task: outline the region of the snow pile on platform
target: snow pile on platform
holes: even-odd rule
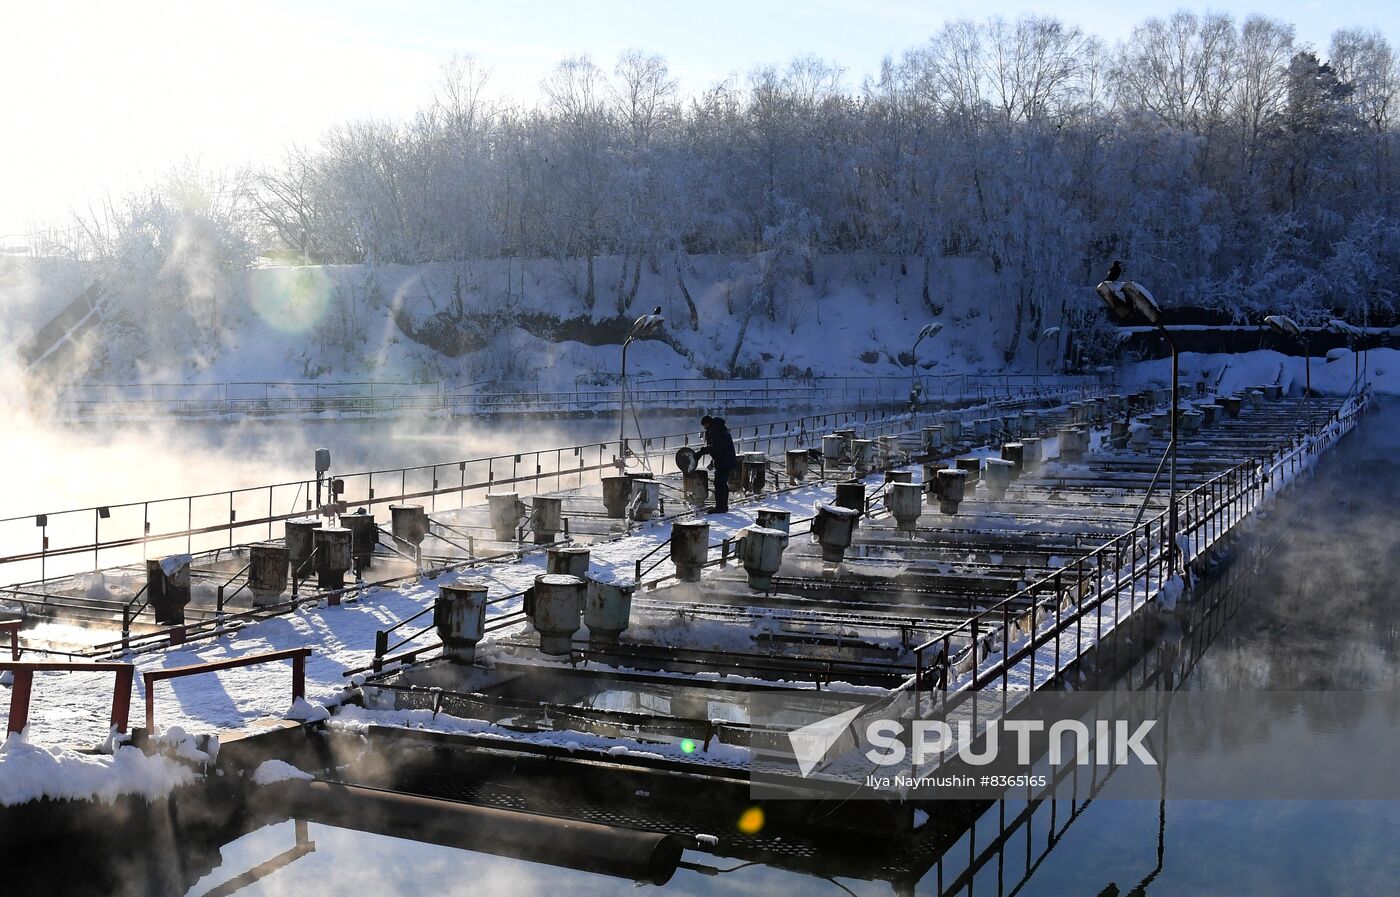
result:
[[[120,746],[113,755],[85,755],[67,749],[38,747],[29,743],[22,735],[11,735],[0,749],[0,805],[10,806],[44,798],[59,800],[81,800],[94,799],[109,803],[124,795],[140,795],[150,801],[166,796],[177,786],[192,781],[196,775],[191,769],[165,757],[147,755],[132,746]]]
[[[151,743],[159,748],[162,753],[197,766],[209,765],[216,759],[220,744],[217,734],[198,736],[189,733],[182,727],[177,725],[170,727],[160,734],[151,736]]]
[[[271,759],[260,764],[253,774],[252,779],[253,783],[261,786],[289,780],[311,780],[313,776],[281,760]]]
[[[1210,392],[1229,393],[1263,384],[1281,383],[1292,394],[1301,395],[1308,373],[1304,358],[1267,350],[1233,354],[1212,354],[1185,352],[1180,355],[1180,381],[1192,390],[1203,380]],[[1331,395],[1344,395],[1352,390],[1356,366],[1344,356],[1334,361],[1315,357],[1311,361],[1311,383],[1314,392]],[[1400,394],[1400,352],[1393,349],[1374,349],[1366,353],[1368,368],[1363,378],[1379,393]],[[1170,359],[1158,359],[1127,365],[1121,370],[1124,387],[1145,385],[1168,386],[1170,382]]]
[[[285,719],[308,723],[321,721],[328,718],[329,712],[326,707],[318,703],[309,702],[303,698],[296,698],[285,715]]]

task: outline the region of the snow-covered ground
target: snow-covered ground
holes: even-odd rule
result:
[[[164,796],[174,787],[194,780],[197,776],[192,769],[162,755],[149,755],[130,745],[120,746],[112,755],[91,755],[60,747],[46,747],[33,744],[21,735],[10,735],[0,747],[0,806],[11,806],[45,797],[60,800],[95,799],[109,803],[118,796],[134,794],[152,799]]]
[[[86,379],[172,383],[323,379],[443,381],[454,385],[503,379],[529,382],[543,389],[572,389],[581,381],[616,376],[619,360],[618,344],[543,339],[513,325],[493,333],[488,348],[450,357],[410,339],[395,319],[402,315],[420,325],[435,313],[453,309],[458,290],[467,314],[530,315],[595,322],[636,316],[660,305],[666,317],[666,341],[644,340],[631,347],[627,364],[633,377],[689,377],[730,369],[730,359],[763,377],[811,370],[822,375],[903,375],[910,369],[897,356],[910,350],[919,327],[938,319],[946,329],[919,346],[920,367],[929,374],[1001,370],[1013,330],[988,311],[1001,286],[982,262],[960,259],[941,260],[932,278],[930,303],[922,299],[922,268],[886,258],[831,256],[817,260],[812,283],[787,286],[769,315],[766,305],[750,316],[757,262],[740,256],[694,256],[685,277],[700,325],[695,329],[673,272],[644,269],[637,296],[622,309],[606,287],[592,309],[585,309],[575,290],[576,264],[543,259],[509,266],[497,261],[379,266],[260,267],[236,277],[216,325],[201,321],[186,334],[95,331],[92,360],[104,360]],[[0,347],[19,346],[87,286],[81,266],[53,260],[0,260]],[[599,284],[615,284],[622,258],[602,257],[597,262]],[[1014,346],[1028,369],[1035,363],[1027,331]]]
[[[1204,378],[1210,389],[1227,393],[1263,384],[1281,381],[1292,394],[1302,394],[1310,364],[1312,389],[1316,392],[1331,395],[1344,395],[1352,389],[1357,366],[1352,355],[1345,353],[1333,360],[1317,356],[1306,363],[1303,357],[1286,355],[1268,349],[1238,354],[1181,353],[1180,374],[1182,384],[1192,388]],[[1361,378],[1379,393],[1400,394],[1400,351],[1389,349],[1375,349],[1360,355],[1367,362]],[[1158,359],[1124,366],[1121,376],[1124,385],[1170,385],[1170,359]]]
[[[234,630],[216,639],[137,657],[138,673],[133,707],[141,707],[145,696],[139,672],[311,644],[314,652],[307,666],[307,699],[318,703],[335,702],[349,683],[343,671],[368,665],[373,657],[375,633],[419,612],[436,601],[439,586],[467,578],[487,581],[492,598],[515,594],[530,586],[544,567],[543,549],[515,563],[482,565],[389,588],[370,588],[339,606],[311,607]],[[276,675],[269,668],[252,667],[157,683],[156,718],[160,728],[177,725],[194,734],[217,728],[238,729],[260,718],[282,715],[290,705],[290,675]],[[34,703],[30,715],[30,739],[36,744],[99,744],[106,738],[111,696],[111,674],[36,674]],[[631,579],[636,561],[670,538],[671,520],[662,520],[639,526],[631,534],[591,546],[591,576]],[[797,516],[811,516],[818,501],[831,499],[831,488],[814,485],[762,501],[763,506],[787,508]],[[712,542],[731,537],[754,520],[753,506],[739,506],[727,515],[709,515]],[[519,610],[519,598],[490,606],[492,616]],[[652,574],[663,575],[671,570],[666,560]],[[429,631],[423,641],[434,644],[437,635]]]

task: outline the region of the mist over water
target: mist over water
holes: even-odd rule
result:
[[[1400,562],[1400,400],[1384,401],[1356,431],[1320,459],[1315,474],[1281,496],[1254,530],[1270,553],[1253,575],[1252,591],[1205,652],[1184,687],[1212,691],[1394,689],[1400,684],[1400,643],[1394,618]],[[1056,842],[1019,892],[1028,895],[1097,894],[1391,894],[1400,872],[1393,832],[1400,830],[1400,803],[1379,801],[1167,801],[1113,800],[1112,780]],[[445,461],[523,448],[616,438],[616,419],[603,419],[485,424],[469,421],[361,421],[155,424],[118,428],[27,425],[26,439],[12,444],[36,474],[17,486],[27,508],[74,504],[247,485],[309,475],[311,449],[330,445],[343,470]],[[357,893],[369,885],[487,880],[520,894],[614,892],[618,882],[582,873],[315,826],[316,852],[242,892],[255,895]],[[885,883],[844,880],[838,885],[760,865],[711,878],[682,870],[661,892],[669,894],[820,893],[890,894]],[[223,863],[188,893],[199,894],[288,846],[290,824],[281,824],[223,845]],[[695,425],[689,417],[643,418],[643,429],[656,434],[686,432]],[[974,893],[997,893],[997,862],[977,875]],[[932,873],[914,889],[919,895],[940,893]],[[983,818],[994,832],[997,808]],[[1271,749],[1266,735],[1258,749]]]
[[[19,417],[11,419],[3,451],[10,469],[24,473],[8,485],[4,516],[244,488],[314,478],[313,451],[320,446],[332,449],[333,470],[340,473],[410,467],[617,440],[617,417],[613,416],[551,420],[397,419],[241,421],[235,422],[166,420],[145,423],[60,425]],[[697,409],[695,416],[671,414],[640,417],[644,436],[699,433],[698,418],[706,409]],[[729,417],[731,423],[779,420],[802,412],[777,411]],[[629,438],[635,438],[635,429],[629,420]]]
[[[1245,603],[1231,626],[1204,656],[1191,687],[1214,690],[1388,690],[1400,687],[1400,592],[1396,585],[1400,580],[1400,401],[1382,399],[1380,409],[1366,418],[1359,429],[1321,459],[1314,479],[1302,482],[1277,505],[1263,526],[1278,543],[1257,577],[1256,599]]]
[[[1365,419],[1358,429],[1320,459],[1315,476],[1286,493],[1258,528],[1263,541],[1278,543],[1256,575],[1252,592],[1201,658],[1185,688],[1217,691],[1294,690],[1394,690],[1400,683],[1396,612],[1400,604],[1400,526],[1396,526],[1400,487],[1400,402],[1391,399]],[[1027,895],[1126,894],[1151,874],[1145,893],[1153,895],[1243,894],[1306,895],[1337,893],[1374,895],[1393,894],[1400,870],[1393,834],[1400,828],[1400,803],[1389,801],[1167,801],[1165,810],[1163,867],[1154,875],[1161,809],[1156,801],[1097,800],[1079,817],[1022,893]],[[1259,751],[1271,750],[1269,735],[1256,733]],[[1113,797],[1111,780],[1102,797]]]
[[[484,482],[493,466],[497,476],[514,469],[517,454],[521,471],[567,471],[576,461],[569,447],[615,443],[619,432],[617,414],[572,418],[498,418],[490,420],[437,417],[387,419],[195,421],[172,418],[130,424],[60,424],[11,413],[0,449],[11,473],[0,510],[0,557],[35,551],[46,534],[53,549],[91,543],[99,530],[103,539],[139,538],[144,523],[152,535],[226,524],[232,510],[240,522],[306,508],[315,475],[313,453],[319,446],[331,449],[333,477],[368,471],[387,471],[389,487],[427,488],[434,480]],[[627,438],[687,435],[694,442],[700,440],[698,418],[707,408],[691,414],[641,412],[627,423]],[[141,559],[143,552],[132,549],[50,559],[48,575],[76,572]],[[148,553],[210,549],[228,544],[224,533],[153,541],[143,546]],[[39,580],[44,571],[36,560],[0,565],[0,585]],[[806,407],[728,416],[731,426],[782,420],[811,412]],[[280,536],[280,527],[238,529],[233,538],[241,542]],[[578,482],[567,475],[538,482],[540,491],[573,486]],[[503,456],[501,461],[458,469],[458,462]],[[441,470],[421,470],[399,477],[397,469],[445,465]],[[94,508],[110,506],[110,516],[95,520]],[[600,457],[595,448],[580,455],[596,465]],[[48,514],[46,530],[39,530],[34,516]],[[161,501],[190,495],[209,496],[195,501]],[[522,483],[518,488],[532,494],[536,484]],[[612,458],[613,448],[602,448],[602,460]],[[239,490],[232,503],[221,493]],[[468,496],[469,501],[483,501],[479,491]]]

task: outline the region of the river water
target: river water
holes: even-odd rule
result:
[[[1400,414],[1400,402],[1391,400],[1366,419],[1360,428],[1320,460],[1315,479],[1289,492],[1265,525],[1281,541],[1246,600],[1202,658],[1186,688],[1234,691],[1296,691],[1395,690],[1400,683]],[[1154,870],[1159,832],[1164,846],[1162,867],[1144,891],[1153,895],[1233,894],[1290,895],[1400,893],[1400,856],[1395,835],[1400,829],[1400,801],[1167,801],[1163,818],[1156,802],[1113,800],[1112,782],[1080,817],[1028,882],[1023,894],[1127,894]]]

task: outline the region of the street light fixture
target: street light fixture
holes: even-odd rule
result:
[[[1306,336],[1298,324],[1290,316],[1278,314],[1276,315],[1269,315],[1264,318],[1265,325],[1277,332],[1293,337],[1303,349],[1305,362],[1305,400],[1311,396],[1310,364],[1310,347]]]
[[[1167,341],[1171,354],[1171,399],[1170,438],[1164,457],[1170,460],[1169,477],[1169,525],[1170,533],[1169,566],[1175,573],[1178,548],[1177,459],[1179,404],[1179,354],[1176,342],[1162,322],[1163,315],[1161,307],[1146,288],[1132,281],[1103,281],[1094,288],[1117,320],[1126,321],[1136,313],[1157,329]],[[1148,498],[1155,487],[1157,479],[1156,475],[1148,489]]]
[[[1328,320],[1327,329],[1331,332],[1346,336],[1348,340],[1348,345],[1353,356],[1354,368],[1353,391],[1359,390],[1361,382],[1360,369],[1360,357],[1357,353],[1356,346],[1358,340],[1365,335],[1361,328],[1336,318]]]
[[[636,319],[622,345],[620,381],[620,390],[619,454],[616,463],[619,470],[625,469],[628,452],[625,434],[625,423],[627,414],[628,398],[627,371],[627,351],[633,340],[649,338],[660,332],[664,324],[664,318],[661,312],[661,307],[657,305],[651,314],[641,316]]]
[[[1037,350],[1036,355],[1037,367],[1037,374],[1041,369],[1041,355],[1043,346],[1046,340],[1059,334],[1062,329],[1058,326],[1053,326],[1043,330],[1037,340]]]
[[[943,324],[940,322],[933,322],[926,325],[918,332],[917,337],[911,349],[911,371],[916,373],[915,369],[917,360],[916,355],[917,349],[919,345],[924,339],[933,337],[943,329]]]
[[[943,324],[939,322],[931,322],[923,327],[918,333],[910,352],[911,384],[911,406],[914,405],[915,387],[918,383],[917,362],[917,348],[924,339],[933,337],[943,329]]]

